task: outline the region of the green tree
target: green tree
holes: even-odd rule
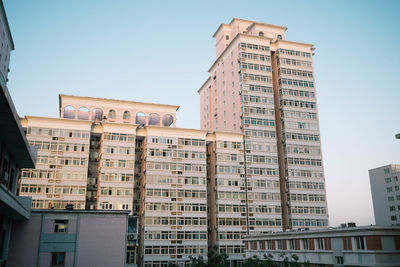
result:
[[[194,257],[190,256],[191,264],[194,267],[229,267],[228,256],[225,252],[219,253],[218,248],[219,247],[215,246],[208,252],[208,259],[206,262],[202,256],[196,257]]]

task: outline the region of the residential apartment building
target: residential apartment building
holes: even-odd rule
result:
[[[63,266],[67,267],[108,266],[123,267],[129,265],[125,265],[127,236],[128,211],[60,210],[33,210],[30,220],[16,222],[13,228],[9,256],[9,267],[15,267],[21,266],[28,267],[36,267]]]
[[[265,254],[271,261],[281,263],[286,259],[287,262],[294,262],[296,257],[298,263],[307,264],[312,267],[319,266],[398,266],[400,261],[400,227],[380,226],[370,226],[356,227],[350,223],[347,228],[345,223],[340,227],[335,228],[315,229],[303,229],[300,231],[295,231],[279,232],[244,236],[247,258],[255,256],[263,260]]]
[[[369,170],[370,184],[373,203],[375,220],[376,225],[400,225],[400,165],[396,164],[392,164]]]
[[[245,184],[244,175],[244,154],[243,138],[240,133],[218,132],[210,132],[203,130],[176,128],[176,106],[97,98],[60,95],[60,118],[51,118],[27,116],[21,120],[24,127],[30,144],[38,149],[36,169],[22,169],[19,195],[32,197],[32,209],[117,210],[129,211],[129,220],[138,216],[138,236],[127,234],[127,264],[140,264],[144,266],[163,266],[171,262],[175,262],[182,266],[190,261],[189,256],[202,256],[206,259],[209,248],[216,243],[210,241],[210,236],[221,239],[220,249],[226,251],[236,263],[244,258],[244,247],[241,241],[241,234],[246,233],[247,225]],[[257,228],[258,222],[250,217],[250,224]],[[251,207],[257,212],[258,208],[254,203]],[[216,209],[222,216],[216,218]],[[225,190],[216,191],[217,187]],[[220,231],[215,230],[217,224]]]
[[[243,134],[244,155],[241,159],[242,172],[241,188],[244,195],[244,203],[240,215],[247,218],[248,226],[245,231],[250,233],[274,231],[305,227],[328,227],[328,219],[324,173],[323,169],[313,64],[314,45],[286,40],[285,35],[286,27],[234,18],[229,24],[221,24],[213,36],[216,41],[216,59],[209,70],[210,76],[198,91],[200,98],[201,129],[212,131],[229,131]],[[219,169],[216,173],[217,181],[217,197],[223,197],[226,188],[218,181]],[[217,233],[216,244],[223,244],[222,240]],[[217,210],[216,217],[225,217],[224,213]],[[217,232],[224,232],[223,227],[217,226]],[[235,245],[242,245],[239,239]],[[236,187],[227,184],[231,189]]]

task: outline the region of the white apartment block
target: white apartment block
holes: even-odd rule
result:
[[[400,184],[399,180],[400,176],[400,165],[392,164],[369,170],[370,184],[374,210],[375,221],[376,225],[400,225]]]

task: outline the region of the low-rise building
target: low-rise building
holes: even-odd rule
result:
[[[262,260],[264,256],[270,257],[272,261],[279,262],[283,262],[286,257],[288,261],[293,261],[293,255],[297,255],[299,263],[308,263],[312,266],[399,266],[400,260],[400,227],[394,226],[375,226],[347,227],[343,224],[342,227],[310,230],[306,229],[294,231],[278,232],[254,235],[248,235],[244,237],[246,255],[247,259],[255,255]]]
[[[127,242],[129,238],[128,223],[128,215],[129,211],[59,210],[33,210],[30,220],[16,222],[13,227],[10,245],[8,266],[12,267],[49,266],[77,267],[96,266],[110,266],[121,267],[125,266],[125,258],[128,256],[126,250]]]

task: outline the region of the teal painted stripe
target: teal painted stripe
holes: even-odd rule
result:
[[[57,243],[75,243],[76,239],[76,235],[74,234],[56,233],[52,234],[44,234],[42,237],[41,242],[44,243],[52,243],[50,242]]]
[[[75,243],[42,243],[41,246],[41,251],[39,252],[74,252],[75,250]]]
[[[77,221],[77,225],[75,239],[75,245],[74,262],[74,267],[77,267],[77,262],[78,250],[78,246],[80,230],[80,215],[82,214],[78,214]]]

